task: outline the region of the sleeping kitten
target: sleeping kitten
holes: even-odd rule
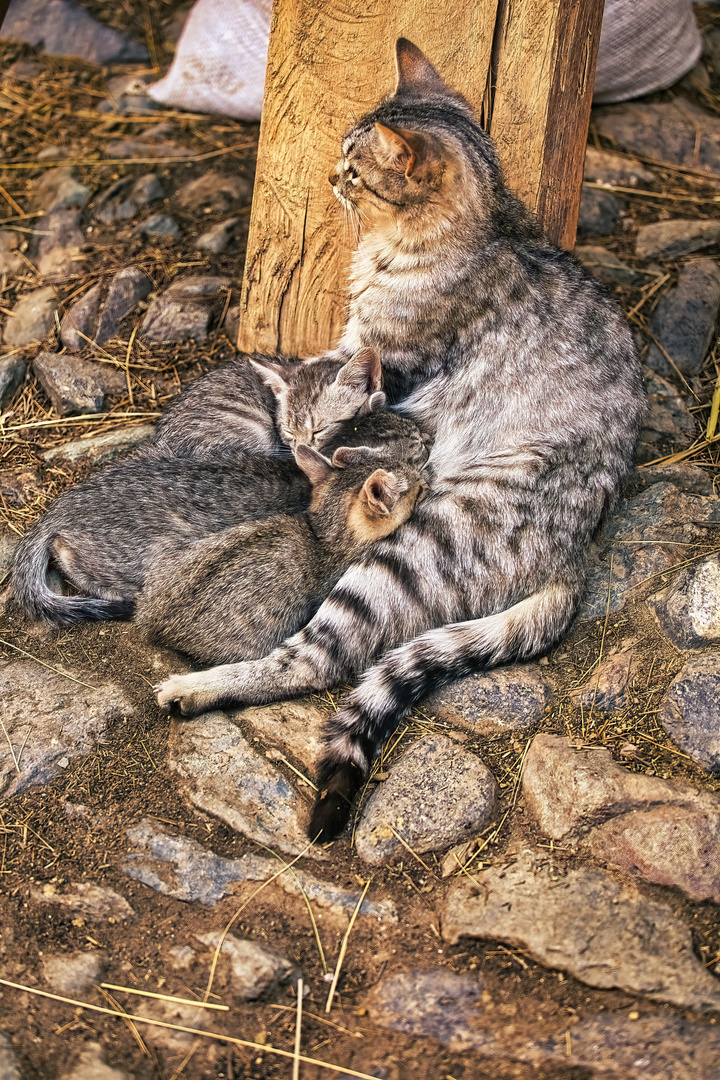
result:
[[[327,840],[340,831],[380,744],[419,698],[443,683],[497,664],[541,655],[566,633],[582,594],[588,543],[631,466],[645,405],[638,353],[623,313],[575,259],[546,240],[532,215],[505,186],[494,146],[464,99],[448,87],[420,50],[403,38],[397,42],[398,81],[395,92],[353,126],[342,141],[341,158],[330,179],[339,202],[352,212],[362,209],[362,234],[351,269],[349,314],[340,349],[345,356],[366,345],[380,351],[389,398],[434,437],[432,490],[409,521],[347,571],[307,626],[264,658],[171,678],[158,688],[158,702],[190,714],[212,709],[218,701],[255,704],[334,686],[364,672],[360,684],[328,722],[318,777],[320,792],[309,833]]]
[[[128,617],[134,596],[142,588],[152,551],[194,542],[201,537],[278,512],[299,513],[307,508],[310,492],[308,481],[293,461],[249,454],[239,448],[238,441],[249,441],[266,404],[261,392],[258,403],[245,400],[236,406],[225,396],[233,385],[252,386],[252,379],[269,379],[280,411],[282,432],[292,446],[308,441],[322,447],[337,434],[340,422],[384,405],[379,358],[372,349],[360,349],[349,361],[318,359],[286,369],[257,362],[229,365],[215,380],[201,379],[162,423],[154,442],[64,492],[23,538],[14,557],[13,596],[27,615],[54,623]],[[53,563],[76,589],[90,596],[64,596],[50,590],[47,571]],[[216,444],[216,427],[227,421],[231,430],[225,443]],[[208,399],[195,389],[208,381],[214,389]],[[274,423],[269,412],[266,433]]]
[[[397,418],[398,438],[381,446],[342,447],[333,454],[332,463],[306,444],[297,446],[295,459],[312,484],[312,501],[306,513],[295,517],[281,513],[259,523],[240,525],[155,559],[137,603],[136,622],[151,640],[187,654],[200,661],[218,663],[261,657],[309,620],[349,564],[359,558],[375,540],[389,535],[408,518],[426,489],[419,467],[397,458],[407,441],[404,429],[410,423]],[[358,438],[372,438],[368,426],[358,422]]]

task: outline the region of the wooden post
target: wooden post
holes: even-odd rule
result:
[[[509,184],[543,217],[554,238],[573,244],[602,0],[447,0],[443,3],[412,0],[274,0],[256,178],[240,307],[239,349],[308,357],[337,344],[344,322],[346,269],[355,240],[326,179],[338,158],[340,139],[355,119],[395,87],[394,42],[405,35],[424,51],[450,85],[458,88],[485,119],[498,143]]]

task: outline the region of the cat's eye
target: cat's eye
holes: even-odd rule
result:
[[[351,180],[358,179],[359,174],[353,165],[345,164],[345,170],[346,176]]]

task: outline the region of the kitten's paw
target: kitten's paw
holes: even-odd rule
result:
[[[210,693],[199,684],[201,673],[191,673],[187,675],[174,675],[154,687],[157,703],[163,711],[170,713],[178,713],[186,716],[195,715],[213,708],[215,703],[215,695]]]

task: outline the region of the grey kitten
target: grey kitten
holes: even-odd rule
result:
[[[326,840],[339,832],[380,744],[417,700],[441,684],[492,665],[541,655],[567,632],[582,593],[588,542],[630,468],[646,402],[634,339],[621,311],[573,257],[545,240],[534,218],[505,186],[494,147],[463,98],[448,87],[420,50],[402,38],[397,43],[398,82],[395,92],[355,124],[342,141],[341,159],[331,179],[338,201],[352,213],[362,210],[362,234],[351,271],[349,315],[340,349],[347,356],[363,346],[374,346],[382,356],[385,387],[392,401],[434,437],[432,490],[412,518],[347,571],[307,626],[263,659],[170,678],[158,690],[159,703],[193,713],[213,708],[218,701],[253,704],[334,686],[364,672],[360,684],[328,722],[318,777],[320,792],[309,832]]]
[[[196,382],[164,419],[152,443],[63,493],[23,538],[16,553],[13,570],[13,596],[27,615],[60,624],[90,619],[124,618],[131,614],[133,598],[142,587],[153,552],[196,541],[201,537],[282,511],[293,514],[307,509],[310,491],[308,481],[292,460],[249,454],[243,446],[260,445],[259,431],[265,431],[264,451],[270,454],[276,401],[283,434],[293,446],[308,441],[324,447],[337,433],[341,422],[384,405],[379,358],[373,350],[362,349],[348,361],[319,359],[301,364],[263,367],[260,362],[243,360]],[[63,596],[50,589],[47,572],[53,564],[74,587],[90,596]],[[258,398],[234,404],[228,393],[241,387]],[[265,378],[272,382],[269,405]]]
[[[410,422],[390,415],[385,422],[385,431],[394,430],[391,440],[376,446],[365,445],[377,437],[378,426],[373,416],[356,423],[357,446],[338,448],[330,461],[305,443],[295,448],[296,461],[312,483],[312,501],[307,512],[296,517],[280,513],[261,522],[232,528],[155,560],[137,604],[136,622],[151,640],[173,648],[204,662],[220,663],[261,657],[309,620],[349,564],[359,558],[375,540],[386,537],[407,520],[426,490],[420,469],[428,454],[419,437],[413,441]],[[400,456],[409,448],[412,464]]]

